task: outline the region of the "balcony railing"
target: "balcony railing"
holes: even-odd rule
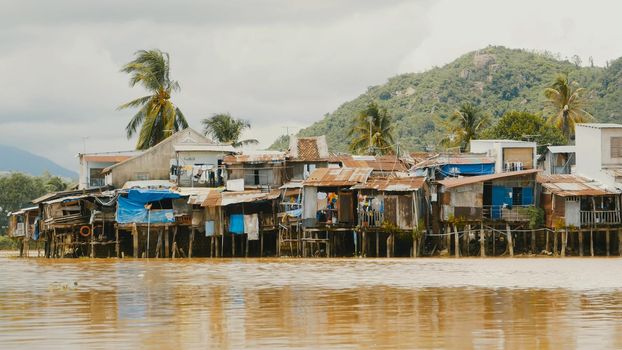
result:
[[[608,211],[581,211],[580,214],[581,225],[586,226],[602,224],[620,224],[620,212],[616,210],[610,210]]]
[[[511,206],[505,205],[490,205],[488,206],[483,206],[483,217],[487,219],[496,220],[508,221],[512,222],[521,221],[529,221],[530,217],[529,212],[529,208],[534,206],[532,205],[515,205]]]
[[[365,210],[359,209],[358,212],[358,223],[357,223],[359,227],[381,227],[384,220],[384,216],[382,212],[375,210]]]

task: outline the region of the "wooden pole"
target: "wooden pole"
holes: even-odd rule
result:
[[[379,233],[380,232],[376,231],[376,258],[379,257]],[[622,248],[620,248],[621,254],[620,254],[622,257]]]
[[[479,239],[480,247],[480,256],[482,257],[486,257],[485,248],[485,234],[483,222],[481,222],[480,225],[480,235]]]
[[[553,246],[553,251],[554,255],[558,255],[558,235],[559,231],[556,229],[553,234],[554,235]]]
[[[617,229],[618,233],[618,252],[619,256],[622,256],[622,229],[620,228]]]
[[[260,240],[260,257],[263,257],[264,239],[264,233],[266,232],[260,232],[259,238]]]
[[[158,235],[156,247],[155,252],[155,256],[156,258],[160,258],[161,257],[162,241],[163,231],[160,227],[158,230]]]
[[[507,240],[510,256],[513,257],[514,255],[513,239],[509,223],[506,223]]]
[[[493,224],[492,231],[492,252],[493,256],[496,256],[496,234],[495,227]]]
[[[168,225],[165,226],[164,241],[164,256],[165,258],[169,258],[169,234],[170,226]]]
[[[536,232],[537,231],[533,230],[531,232],[531,243],[530,241],[531,249],[531,253],[533,254],[537,254],[536,251]]]
[[[606,238],[606,256],[610,256],[610,231],[609,227],[607,227],[605,232]]]
[[[593,258],[594,254],[594,250],[593,237],[593,228],[590,228],[590,254]]]
[[[579,229],[578,232],[579,250],[579,256],[583,256],[584,254],[583,236],[583,232],[584,233],[583,229]]]
[[[193,244],[195,233],[195,227],[193,226],[192,225],[189,240],[188,254],[188,258],[192,258],[193,248]]]
[[[246,234],[245,247],[245,255],[246,259],[248,257],[249,249],[249,239],[248,234]]]
[[[233,233],[231,234],[232,238],[232,248],[231,246],[232,252],[232,257],[235,257],[235,234]]]
[[[564,229],[561,233],[562,237],[562,241],[561,256],[564,257],[565,257],[566,253],[567,241],[568,232],[567,229]]]
[[[139,253],[138,232],[136,224],[133,224],[132,228],[133,244],[133,252],[134,258],[139,258]]]
[[[120,256],[120,246],[119,231],[118,227],[115,227],[115,249],[116,257],[119,258]]]
[[[550,252],[550,233],[548,229],[546,231],[546,239],[545,250],[548,252]]]
[[[457,226],[456,224],[453,225],[454,231],[454,249],[455,257],[458,258],[460,257],[460,253],[459,236]]]
[[[94,226],[92,223],[90,229],[91,227],[90,233],[91,231],[90,238],[90,258],[94,258],[95,256],[95,251],[94,246],[95,248],[94,242],[94,238],[95,234],[94,230]]]

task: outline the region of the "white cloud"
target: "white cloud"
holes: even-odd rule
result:
[[[265,2],[231,1],[181,1],[172,6],[168,2],[111,0],[103,2],[70,0],[47,2],[0,0],[0,77],[0,142],[14,145],[45,156],[73,169],[77,167],[74,155],[82,150],[85,136],[88,151],[122,150],[132,148],[134,140],[124,139],[124,128],[133,112],[114,110],[120,104],[145,93],[139,88],[129,89],[126,76],[118,71],[137,49],[159,48],[171,54],[173,78],[180,81],[183,90],[172,98],[184,112],[193,127],[200,129],[200,119],[220,111],[251,120],[254,127],[244,136],[258,138],[265,147],[284,131],[283,127],[301,128],[321,118],[324,113],[333,111],[342,103],[359,95],[367,86],[381,83],[394,74],[422,70],[445,63],[466,52],[492,44],[560,52],[564,55],[580,54],[586,63],[591,54],[598,64],[619,56],[622,43],[616,37],[616,13],[620,12],[617,3],[592,2],[589,6],[568,1],[542,3],[532,0],[520,2],[479,1],[339,1],[319,0],[293,3],[283,0]]]

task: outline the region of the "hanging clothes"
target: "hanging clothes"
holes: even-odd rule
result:
[[[40,218],[38,215],[35,219],[34,223],[34,227],[33,240],[38,240],[40,233],[39,228],[39,224]]]
[[[258,240],[259,238],[259,226],[258,215],[255,213],[256,214],[244,215],[244,232],[248,235],[248,239],[251,240]]]
[[[240,214],[233,214],[230,216],[229,225],[229,231],[230,233],[239,234],[243,234],[244,232],[244,215]]]
[[[213,221],[209,220],[205,222],[205,233],[206,237],[209,236],[213,236],[215,232],[215,221]]]

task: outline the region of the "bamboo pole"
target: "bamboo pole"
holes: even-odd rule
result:
[[[509,223],[506,223],[507,240],[510,256],[513,257],[514,255],[513,239]]]
[[[579,250],[579,256],[581,256],[581,258],[584,254],[584,250],[583,237],[584,230],[583,229],[579,229],[578,232]]]
[[[480,224],[480,235],[479,239],[480,247],[480,256],[482,257],[486,257],[485,248],[485,233],[483,223],[482,221]]]
[[[455,224],[453,225],[454,231],[454,243],[455,249],[454,253],[456,258],[459,258],[460,256],[459,233],[458,235],[457,225]]]

